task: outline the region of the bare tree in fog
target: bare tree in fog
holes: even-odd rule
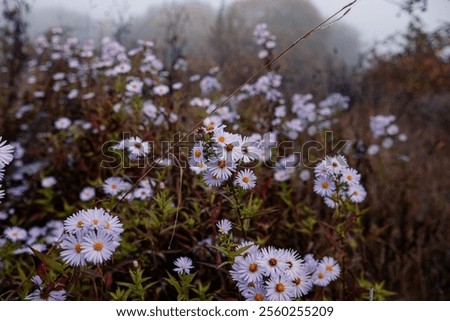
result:
[[[2,5],[2,14],[3,20],[0,24],[0,79],[2,84],[0,88],[2,99],[0,99],[0,108],[2,117],[0,117],[0,127],[7,133],[6,127],[8,123],[5,119],[7,114],[7,110],[15,101],[18,97],[17,93],[18,79],[26,58],[25,47],[27,39],[26,34],[27,24],[24,17],[29,10],[29,4],[24,0],[3,0]]]

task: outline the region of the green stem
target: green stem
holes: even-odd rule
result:
[[[235,188],[232,182],[230,181],[229,180],[229,185],[231,189],[236,205],[236,210],[238,214],[238,217],[243,235],[245,241],[246,237],[246,231],[245,229],[241,211],[240,208],[241,205],[239,200],[236,194]]]

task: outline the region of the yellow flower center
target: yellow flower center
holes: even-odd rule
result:
[[[80,219],[77,223],[77,227],[80,228],[84,227],[83,226],[83,221],[81,220]]]
[[[110,223],[108,221],[105,226],[105,229],[109,230],[111,227]]]
[[[75,246],[75,251],[78,253],[80,253],[82,249],[82,247],[80,243],[77,243]]]
[[[256,272],[258,269],[258,267],[256,263],[251,263],[249,266],[249,271],[252,272]]]
[[[224,160],[219,160],[217,164],[218,164],[218,167],[222,168],[222,169],[226,167],[226,161]]]
[[[322,187],[326,189],[327,188],[329,187],[329,183],[327,182],[323,182],[322,185]]]
[[[332,272],[333,270],[333,266],[331,265],[327,265],[326,268],[327,271]]]
[[[243,182],[245,183],[249,183],[250,182],[250,178],[248,176],[244,176],[242,179]]]
[[[321,279],[325,278],[325,275],[321,272],[318,273],[318,278]]]
[[[202,154],[200,150],[198,148],[196,151],[195,149],[194,156],[197,158],[199,158],[201,155]]]
[[[229,152],[231,152],[235,146],[232,144],[227,144],[226,146],[226,150]]]
[[[275,288],[276,292],[281,293],[285,291],[285,285],[281,283],[278,283]]]
[[[113,184],[115,183],[111,184],[111,189],[117,189],[118,185],[117,187],[117,184]]]
[[[264,299],[264,297],[262,293],[256,293],[254,297],[255,301],[263,301]]]
[[[225,141],[225,137],[224,136],[220,136],[218,139],[218,140],[220,143],[224,143]]]
[[[103,243],[98,241],[94,243],[93,248],[96,251],[101,251],[103,248]]]
[[[352,181],[353,179],[354,178],[350,175],[348,175],[347,178],[347,180]]]

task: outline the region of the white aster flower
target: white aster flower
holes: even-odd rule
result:
[[[276,275],[272,275],[268,282],[266,287],[267,293],[267,300],[274,301],[289,301],[293,299],[295,295],[295,289],[292,281],[287,278],[284,274],[280,274]]]
[[[91,209],[87,209],[81,214],[81,218],[84,223],[84,227],[87,229],[94,230],[103,229],[106,223],[106,214],[104,209],[102,208],[95,208]]]
[[[95,197],[95,189],[91,187],[86,187],[80,192],[79,196],[80,200],[84,202],[87,202],[91,200]]]
[[[148,142],[144,142],[141,138],[137,137],[133,137],[128,140],[127,144],[127,147],[128,151],[133,158],[135,158],[147,155],[150,151],[150,147]]]
[[[327,197],[331,196],[334,191],[336,187],[335,183],[332,178],[331,176],[320,176],[315,180],[314,187],[314,191],[318,194],[323,197]]]
[[[338,174],[345,168],[349,166],[348,165],[344,157],[340,155],[336,155],[338,156],[332,157],[326,156],[324,161],[326,166],[329,173]]]
[[[60,245],[61,249],[62,249],[61,254],[62,260],[72,266],[82,266],[86,265],[85,255],[82,252],[83,234],[81,229],[74,234],[66,234]]]
[[[342,175],[340,179],[341,182],[346,183],[350,186],[356,185],[359,184],[359,183],[361,176],[355,169],[351,168],[346,168],[342,170],[341,175]]]
[[[356,202],[354,203],[359,203],[363,202],[367,194],[367,193],[363,186],[358,184],[359,185],[356,185],[350,186],[348,192],[347,190],[347,194],[351,201]]]
[[[230,221],[226,219],[222,219],[221,221],[217,222],[217,224],[216,225],[220,234],[229,234],[232,228],[231,222]]]
[[[174,271],[180,274],[190,274],[190,270],[193,268],[193,264],[191,259],[187,257],[179,257],[174,261],[174,265],[177,267],[173,269]]]
[[[236,166],[234,162],[223,159],[217,158],[213,158],[208,162],[207,167],[208,165],[208,171],[212,173],[210,174],[214,177],[225,180],[229,178],[235,170]]]
[[[312,280],[313,284],[319,286],[323,287],[328,285],[329,284],[331,280],[327,277],[327,273],[325,269],[323,267],[319,266],[313,274],[312,276]]]
[[[210,170],[206,170],[203,177],[206,184],[211,187],[218,187],[227,179],[221,178],[217,175],[212,173]]]
[[[7,227],[4,231],[4,234],[6,238],[14,242],[26,240],[27,238],[27,232],[25,229],[15,226],[11,227]]]
[[[85,256],[86,261],[96,264],[102,263],[110,259],[116,247],[114,238],[104,230],[99,230],[97,231],[91,231],[86,235],[84,237],[82,244],[82,249],[81,251]]]
[[[241,260],[237,261],[233,264],[232,269],[230,273],[233,279],[237,282],[252,283],[256,283],[262,281],[264,274],[264,270],[259,261],[259,253],[253,253],[246,256]]]
[[[2,141],[2,137],[0,135],[0,168],[4,167],[4,166],[9,164],[12,160],[14,158],[13,153],[14,155],[14,148],[12,145],[8,144],[6,144],[7,142],[6,140]]]
[[[295,276],[292,280],[294,287],[294,294],[295,298],[298,298],[308,294],[311,290],[313,286],[313,283],[311,279],[311,276],[309,275],[304,271],[302,271],[299,275]]]
[[[256,185],[256,181],[257,177],[251,169],[246,169],[239,171],[236,176],[235,185],[238,185],[244,189],[250,189],[255,187]]]
[[[111,177],[107,179],[103,185],[103,189],[105,193],[114,196],[125,190],[128,186],[128,184],[122,179],[118,177]]]
[[[261,254],[258,258],[258,262],[260,266],[261,266],[263,270],[265,275],[269,276],[273,276],[282,274],[286,269],[288,267],[288,263],[286,261],[286,255],[284,251],[275,248],[271,246],[261,249]]]
[[[326,275],[327,278],[332,281],[337,279],[339,277],[341,269],[337,261],[330,257],[324,257],[319,263],[319,269],[323,269],[325,271]]]
[[[64,224],[64,228],[66,232],[71,233],[76,233],[76,232],[84,229],[86,224],[84,220],[84,216],[85,210],[81,210],[76,213],[73,214],[69,217],[65,219]]]

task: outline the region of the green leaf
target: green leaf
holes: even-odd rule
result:
[[[64,272],[64,268],[63,265],[57,262],[53,259],[36,250],[30,246],[30,248],[34,255],[40,259],[38,260],[40,260],[45,263],[53,269],[61,273]]]

